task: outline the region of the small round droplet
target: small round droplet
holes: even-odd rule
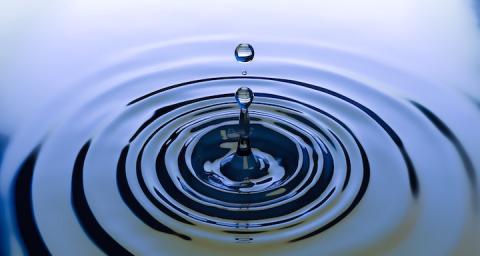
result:
[[[242,75],[247,75],[247,71],[242,71]]]
[[[240,108],[245,109],[249,107],[253,100],[254,96],[253,92],[250,88],[246,87],[242,87],[238,89],[235,94],[235,98],[240,107]]]
[[[235,50],[235,56],[237,61],[242,62],[249,62],[253,60],[254,56],[254,51],[253,47],[249,44],[242,43],[237,46]]]

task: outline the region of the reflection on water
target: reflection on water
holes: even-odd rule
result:
[[[478,90],[478,29],[474,23],[474,12],[462,1],[445,1],[443,6],[405,1],[386,3],[374,1],[344,5],[298,2],[294,19],[279,18],[264,2],[248,12],[252,16],[238,24],[227,5],[216,12],[207,8],[222,22],[202,21],[196,7],[173,4],[156,7],[142,4],[134,6],[93,4],[86,2],[46,6],[45,13],[56,10],[55,15],[32,27],[27,41],[19,45],[10,65],[2,71],[2,104],[9,107],[2,113],[0,147],[2,208],[0,237],[4,254],[98,255],[191,254],[205,255],[246,254],[271,255],[417,254],[421,255],[476,254],[479,231],[479,173],[480,160]],[[240,87],[252,88],[256,97],[247,112],[239,109],[233,93]],[[248,169],[250,151],[264,162],[261,174],[236,175],[229,170]],[[279,1],[273,10],[284,11],[293,9]],[[237,14],[251,5],[243,4],[232,9]],[[226,161],[236,151],[242,161]],[[237,150],[237,142],[247,145],[248,151]],[[276,27],[260,21],[269,16]],[[114,19],[127,14],[135,20]]]

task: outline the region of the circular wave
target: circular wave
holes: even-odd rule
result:
[[[327,245],[333,240],[348,236],[344,250],[351,248],[368,252],[386,251],[384,243],[409,245],[429,227],[431,220],[426,219],[445,203],[438,201],[439,184],[447,180],[452,191],[445,199],[463,199],[455,203],[460,211],[439,216],[444,219],[468,213],[469,205],[475,200],[476,178],[472,161],[462,143],[441,119],[426,107],[415,100],[396,97],[356,78],[310,65],[306,66],[272,59],[262,62],[259,54],[246,76],[230,75],[235,63],[226,63],[222,57],[197,62],[194,58],[177,65],[147,67],[127,78],[102,80],[105,87],[101,92],[87,93],[56,114],[55,125],[48,125],[38,133],[42,140],[34,146],[17,144],[30,155],[20,161],[12,157],[6,166],[21,166],[10,173],[12,210],[21,243],[28,252],[61,253],[63,247],[57,241],[80,244],[85,252],[103,251],[108,254],[135,254],[153,250],[168,252],[183,252],[183,243],[189,243],[200,251],[213,243],[226,250],[231,247],[246,250],[268,251],[270,245],[284,245],[286,253],[297,244],[317,249],[323,245],[325,251],[336,250],[341,246],[337,243]],[[231,181],[219,171],[220,160],[234,151],[238,135],[237,124],[238,112],[233,93],[239,86],[247,86],[255,90],[255,101],[250,107],[252,148],[274,167],[267,176],[244,182]],[[459,219],[440,227],[446,231],[462,223]],[[441,237],[447,241],[463,232],[459,230]],[[446,165],[446,170],[435,176],[432,171]],[[267,68],[281,70],[285,75],[272,74]],[[417,154],[436,143],[427,154]],[[145,61],[146,56],[141,56],[134,61]],[[426,159],[439,159],[435,163]],[[102,71],[104,76],[112,71]]]

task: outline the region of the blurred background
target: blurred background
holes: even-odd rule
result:
[[[0,133],[7,137],[24,121],[34,114],[34,110],[64,91],[89,69],[113,58],[124,49],[155,42],[169,41],[174,39],[220,35],[235,35],[249,39],[275,37],[283,37],[300,41],[308,40],[325,43],[357,51],[378,60],[407,70],[445,86],[457,87],[477,100],[480,98],[480,32],[479,1],[464,0],[424,1],[405,0],[387,1],[372,0],[358,1],[345,0],[335,1],[207,1],[96,1],[84,0],[52,1],[2,1],[0,15],[1,46],[0,51],[0,91],[1,103]]]

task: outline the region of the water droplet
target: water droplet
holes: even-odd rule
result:
[[[253,47],[249,44],[246,44],[242,43],[237,46],[235,50],[235,56],[237,61],[242,62],[249,62],[253,60],[254,56],[254,51]]]
[[[242,75],[247,75],[247,71],[242,71]]]
[[[235,98],[240,107],[240,108],[245,109],[249,107],[253,100],[254,96],[253,92],[250,88],[246,87],[242,87],[238,89],[235,94]]]

